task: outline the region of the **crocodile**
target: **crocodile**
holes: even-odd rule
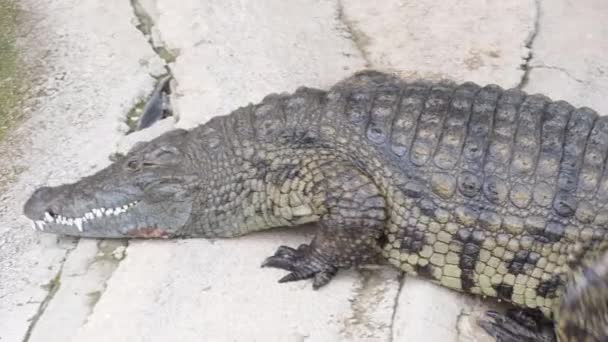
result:
[[[521,309],[520,314],[489,312],[478,323],[500,341],[606,341],[608,337],[608,265],[606,226],[608,222],[608,119],[587,108],[577,108],[564,101],[553,101],[545,96],[492,85],[480,86],[472,82],[408,81],[391,74],[366,69],[324,90],[302,87],[289,94],[269,94],[260,103],[248,105],[189,130],[175,129],[147,142],[141,142],[105,169],[71,184],[37,188],[23,208],[37,230],[59,234],[98,238],[228,238],[276,227],[315,223],[319,229],[311,242],[295,248],[282,246],[261,265],[289,271],[279,282],[311,279],[314,289],[326,285],[339,270],[383,259],[406,273],[420,276],[456,291],[501,300]],[[549,335],[533,320],[530,311],[553,323]]]

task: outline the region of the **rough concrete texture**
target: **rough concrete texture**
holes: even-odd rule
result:
[[[215,115],[221,115],[249,102],[257,102],[269,93],[291,91],[302,85],[326,87],[357,70],[363,68],[365,63],[349,36],[345,25],[338,19],[338,4],[334,1],[323,0],[317,1],[302,0],[292,1],[227,1],[219,0],[202,2],[194,0],[185,0],[177,7],[172,1],[156,1],[155,8],[148,11],[159,16],[155,25],[161,39],[168,50],[178,52],[179,56],[171,68],[177,82],[177,90],[173,101],[180,120],[177,126],[187,128],[206,120]],[[142,3],[145,9],[151,5]]]
[[[379,2],[355,0],[341,0],[341,16],[370,66],[393,71],[408,77],[417,78],[447,78],[459,81],[469,80],[485,84],[493,83],[506,87],[518,86],[524,72],[520,67],[522,60],[530,54],[527,44],[535,29],[536,6],[533,0],[513,1],[488,1],[484,0],[462,1],[458,0],[436,1],[413,1],[391,0]]]
[[[373,282],[354,272],[346,272],[335,279],[331,287],[320,291],[312,291],[309,283],[294,283],[282,286],[275,281],[282,275],[280,271],[260,271],[260,261],[275,249],[277,243],[292,244],[310,236],[285,230],[252,235],[239,239],[222,241],[192,240],[168,242],[131,242],[127,258],[121,264],[108,284],[108,288],[95,308],[95,313],[77,335],[77,341],[166,341],[170,340],[189,341],[302,341],[307,339],[315,341],[334,341],[351,336],[356,339],[366,338],[370,341],[386,341],[390,333],[391,306],[398,284],[397,273],[388,268],[371,271],[366,277],[373,278]],[[186,261],[187,267],[177,267]],[[258,271],[255,278],[252,270]]]
[[[542,92],[553,98],[567,100],[578,106],[587,106],[593,108],[603,114],[608,113],[608,103],[606,97],[608,86],[608,59],[605,54],[608,49],[608,2],[601,0],[587,0],[583,3],[571,1],[541,1],[538,22],[538,31],[532,43],[533,55],[527,66],[529,71],[523,89],[530,92]]]
[[[152,89],[154,82],[152,75],[162,72],[162,63],[132,23],[133,13],[128,3],[111,3],[92,1],[26,1],[19,2],[20,13],[28,18],[28,34],[20,38],[19,44],[26,54],[25,58],[37,67],[39,75],[34,81],[31,92],[34,96],[24,110],[29,117],[0,147],[2,183],[10,183],[0,197],[0,341],[20,341],[35,335],[36,326],[41,320],[62,281],[58,277],[69,252],[75,245],[69,240],[33,233],[28,221],[21,216],[22,205],[34,188],[46,183],[54,184],[74,180],[109,163],[108,156],[122,134],[117,127],[128,109],[142,96]],[[56,320],[53,325],[71,327],[69,315]],[[58,302],[51,305],[62,305]]]
[[[40,341],[57,342],[70,340],[74,334],[87,320],[105,288],[106,282],[124,256],[126,241],[116,240],[99,240],[83,239],[65,260],[60,272],[51,284],[54,286],[52,298],[45,307],[44,314],[38,317],[35,327],[31,332],[30,341]],[[59,322],[61,329],[57,327]]]
[[[542,92],[603,110],[607,105],[599,96],[608,89],[603,52],[606,48],[606,6],[599,0],[585,0],[572,4],[566,0],[518,1],[386,1],[379,3],[349,0],[243,1],[145,0],[107,4],[94,1],[57,0],[49,1],[23,0],[21,5],[33,24],[20,44],[27,47],[28,60],[41,70],[31,103],[25,110],[29,117],[0,147],[0,175],[9,174],[7,190],[0,194],[0,341],[356,341],[489,341],[474,322],[487,308],[476,300],[412,277],[402,278],[395,269],[385,266],[342,272],[329,286],[314,292],[308,282],[277,285],[283,271],[258,268],[261,261],[282,244],[294,246],[309,240],[314,228],[273,230],[231,240],[132,241],[128,242],[80,241],[33,233],[20,214],[22,203],[36,186],[71,181],[107,165],[109,153],[126,151],[134,142],[151,138],[171,128],[193,126],[274,92],[292,91],[300,85],[326,87],[363,66],[393,71],[409,77],[449,78],[510,86],[521,85],[527,90]],[[165,119],[149,129],[125,136],[124,117],[135,104],[152,91],[155,77],[169,70],[174,75],[172,101],[178,117]]]
[[[478,328],[474,320],[463,319],[463,316],[469,317],[473,316],[477,318],[481,317],[480,313],[484,312],[489,308],[482,304],[479,299],[464,295],[455,295],[454,291],[430,284],[424,279],[413,277],[406,277],[398,299],[398,307],[395,313],[393,324],[393,341],[407,341],[415,337],[415,341],[455,341],[457,336],[461,342],[474,340],[479,342],[492,340]],[[459,332],[463,333],[459,337]]]

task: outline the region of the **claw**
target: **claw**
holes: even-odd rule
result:
[[[274,256],[294,256],[296,252],[296,250],[290,247],[286,246],[280,246],[275,253]]]
[[[308,245],[303,244],[296,249],[285,246],[280,246],[275,253],[275,254],[265,259],[260,267],[270,267],[282,269],[291,272],[278,280],[279,283],[291,282],[306,279],[313,278],[313,288],[317,289],[327,284],[337,272],[337,268],[327,263],[322,255],[315,253],[313,249]]]
[[[286,275],[278,280],[278,283],[283,283],[295,281],[300,279],[293,273],[290,273]]]
[[[298,251],[290,247],[286,246],[280,246],[274,254],[274,255],[267,258],[264,261],[261,265],[261,267],[272,267],[284,269],[291,270],[291,269],[286,268],[289,263],[293,263],[297,256]]]
[[[488,316],[495,319],[495,318],[503,316],[501,314],[494,310],[489,310],[487,311],[486,312],[486,316]]]
[[[313,276],[313,273],[296,272],[292,272],[281,278],[278,282],[281,283],[291,282],[310,278]]]
[[[486,319],[479,319],[478,323],[487,333],[495,338],[499,342],[537,341],[554,341],[553,336],[549,333],[548,335],[536,325],[531,325],[529,320],[523,322],[513,317],[511,313],[503,314],[490,310],[486,312]]]
[[[332,267],[332,268],[327,270],[327,271],[317,273],[314,277],[313,282],[313,289],[316,290],[325,285],[329,283],[331,279],[335,276],[337,272],[337,268]]]
[[[276,256],[272,256],[265,259],[261,266],[262,268],[267,267],[278,268],[283,269],[289,271],[294,271],[293,261]]]

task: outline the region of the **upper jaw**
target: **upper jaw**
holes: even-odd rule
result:
[[[54,230],[65,232],[73,231],[75,228],[78,233],[85,233],[88,226],[96,222],[97,219],[108,218],[114,216],[118,216],[131,210],[140,201],[133,201],[111,208],[101,207],[92,209],[83,213],[77,217],[71,217],[62,215],[62,214],[45,211],[42,217],[35,218],[29,217],[32,221],[33,230],[42,231],[50,227]]]

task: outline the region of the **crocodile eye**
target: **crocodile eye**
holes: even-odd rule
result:
[[[162,159],[169,158],[175,156],[179,154],[179,150],[173,146],[161,146],[161,147],[153,152],[151,156],[152,159]]]
[[[131,160],[127,162],[126,166],[128,170],[133,171],[139,171],[140,169],[140,163],[136,160]]]

